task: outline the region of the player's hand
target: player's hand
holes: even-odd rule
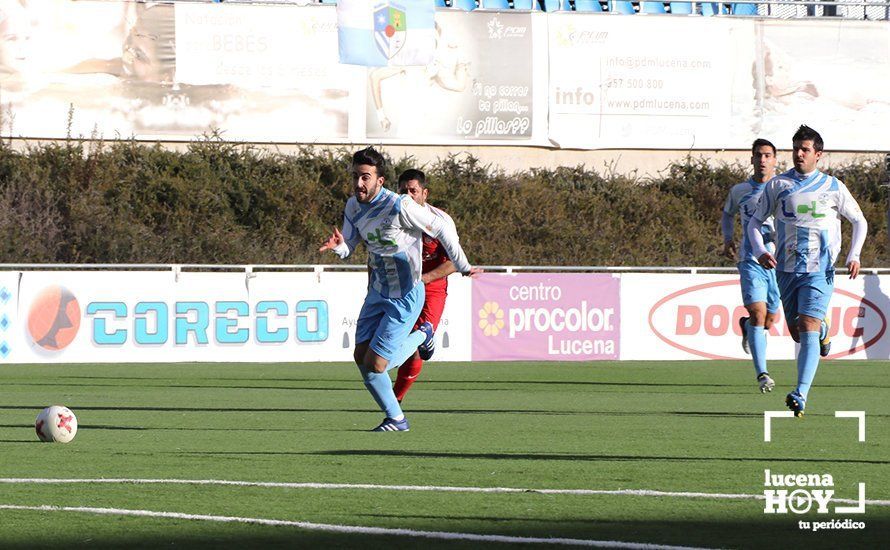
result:
[[[847,265],[849,272],[849,279],[855,279],[859,273],[861,267],[860,262],[856,261],[850,261]]]
[[[725,241],[724,243],[723,254],[725,257],[731,260],[735,259],[737,251],[737,247],[734,241]]]
[[[777,266],[777,262],[773,256],[773,255],[768,252],[761,255],[758,259],[758,263],[763,267],[767,269],[772,269]]]
[[[466,273],[463,273],[464,276],[469,276],[467,277],[475,278],[484,273],[484,269],[476,267],[471,267],[470,271]]]
[[[341,233],[337,227],[334,227],[332,235],[325,241],[319,249],[319,252],[323,252],[328,250],[332,250],[344,242],[344,239]]]

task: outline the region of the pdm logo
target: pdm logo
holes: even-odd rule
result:
[[[81,311],[78,301],[72,292],[63,286],[54,285],[45,288],[35,297],[31,304],[28,315],[27,327],[28,333],[33,342],[45,350],[54,351],[62,350],[72,342],[76,336],[80,327]]]

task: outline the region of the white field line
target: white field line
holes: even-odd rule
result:
[[[564,538],[522,537],[466,533],[353,526],[269,519],[153,511],[109,508],[52,506],[48,505],[36,506],[5,505],[0,503],[0,510],[63,512],[72,512],[92,514],[194,520],[227,523],[239,523],[275,526],[295,527],[300,529],[340,533],[418,537],[434,539],[527,544],[556,544],[560,545],[641,550],[704,550],[690,547],[627,542]]]
[[[88,479],[39,478],[0,478],[0,484],[163,484],[232,486],[331,490],[342,489],[365,490],[416,491],[478,493],[527,493],[573,495],[611,495],[719,499],[756,500],[764,500],[764,496],[760,494],[681,492],[640,489],[597,490],[589,489],[532,489],[528,488],[437,486],[358,484],[332,483],[253,482],[249,481],[215,480],[159,479],[101,478]],[[890,506],[890,500],[864,500],[865,504],[875,506]],[[859,504],[860,500],[833,498],[833,502]]]

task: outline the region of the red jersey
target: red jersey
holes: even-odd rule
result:
[[[427,273],[440,266],[450,259],[447,254],[444,248],[438,240],[423,233],[422,240],[422,273]],[[447,290],[447,276],[426,285],[427,289]],[[427,204],[426,206],[435,214],[441,217],[448,223],[454,226],[453,221],[448,214],[442,210]]]

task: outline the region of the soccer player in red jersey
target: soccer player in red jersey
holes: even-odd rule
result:
[[[447,295],[447,276],[457,271],[438,240],[424,235],[422,246],[422,277],[426,291],[425,303],[415,324],[415,329],[426,322],[432,323],[434,330],[438,327],[443,311]],[[426,185],[426,178],[422,171],[410,168],[400,175],[398,182],[398,190],[400,194],[407,194],[417,203],[443,219],[446,223],[454,227],[454,222],[447,213],[427,203],[429,191]],[[430,359],[434,350],[432,340],[429,347],[420,346],[415,354],[399,367],[394,389],[397,398],[400,403],[412,385],[422,369],[423,361]]]

